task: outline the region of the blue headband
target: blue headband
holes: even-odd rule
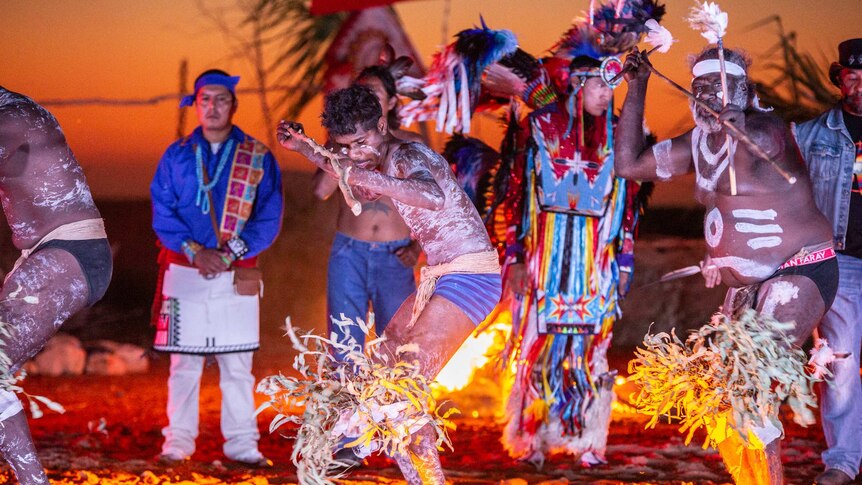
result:
[[[216,73],[212,73],[201,76],[195,83],[194,94],[188,95],[182,98],[179,107],[182,108],[193,105],[199,90],[206,85],[218,85],[225,86],[231,93],[235,95],[235,87],[241,78],[238,76],[228,76]]]

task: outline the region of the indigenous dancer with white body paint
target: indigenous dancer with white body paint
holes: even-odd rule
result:
[[[417,292],[407,298],[393,317],[384,334],[390,364],[396,362],[395,350],[403,344],[414,343],[417,349],[398,358],[417,361],[424,376],[434,377],[476,327],[498,303],[501,293],[501,279],[497,253],[473,204],[458,184],[447,162],[424,144],[395,139],[389,131],[386,118],[373,92],[365,86],[355,85],[329,94],[326,98],[322,119],[330,137],[348,157],[333,163],[331,157],[304,134],[301,125],[282,121],[278,128],[279,142],[286,148],[302,154],[331,176],[341,178],[366,200],[373,200],[377,195],[391,197],[396,209],[427,255],[428,266],[423,269],[421,282]],[[409,448],[409,456],[394,456],[409,484],[441,484],[445,482],[435,444],[436,432],[427,424],[417,432]]]
[[[333,324],[330,317],[338,318],[342,314],[355,321],[358,317],[366,320],[370,303],[373,307],[376,335],[382,334],[392,317],[406,298],[415,291],[414,268],[420,254],[419,243],[410,237],[410,231],[396,210],[390,198],[385,196],[376,197],[372,200],[361,199],[362,212],[355,216],[340,195],[335,239],[332,244],[327,274],[327,312],[328,336],[335,332],[339,340],[343,339],[343,332],[348,331],[357,343],[364,344],[366,335],[356,325],[346,329]],[[396,80],[388,66],[376,65],[362,69],[355,83],[369,87],[377,97],[386,115],[393,136],[404,141],[421,141],[419,134],[398,129]],[[314,195],[321,199],[327,199],[338,190],[338,181],[319,168],[313,178]]]
[[[663,180],[694,171],[696,178],[695,198],[706,207],[705,236],[709,252],[703,271],[730,287],[723,308],[726,315],[733,316],[748,307],[783,322],[795,321],[795,327],[789,336],[799,345],[807,338],[834,299],[838,276],[830,225],[815,206],[807,171],[791,132],[783,121],[756,108],[753,86],[747,76],[749,62],[740,52],[725,49],[729,104],[722,109],[719,55],[717,48],[710,47],[696,57],[692,66],[692,91],[695,97],[720,114],[718,119],[696,103],[690,104],[696,127],[681,135],[644,150],[642,126],[644,102],[650,71],[643,56],[635,50],[626,60],[628,90],[618,126],[615,148],[617,175],[643,180]],[[773,483],[782,478],[776,439],[766,447]],[[724,123],[731,124],[744,133],[768,155],[771,161],[756,156]],[[731,163],[735,164],[738,195],[732,196],[728,168]],[[788,183],[773,164],[796,178],[796,183]]]
[[[111,277],[112,261],[102,219],[95,205],[81,168],[73,154],[57,121],[49,112],[29,98],[0,87],[0,194],[5,215],[11,229],[13,242],[22,255],[4,281],[0,298],[0,324],[3,328],[0,362],[0,451],[22,484],[47,484],[48,480],[36,453],[21,403],[8,388],[11,376],[23,363],[38,352],[66,319],[79,310],[96,302],[104,295]]]

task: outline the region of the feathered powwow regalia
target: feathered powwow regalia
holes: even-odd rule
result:
[[[620,274],[632,270],[634,233],[645,192],[636,184],[613,176],[613,103],[601,117],[585,113],[582,88],[587,78],[598,76],[610,86],[617,84],[622,65],[617,56],[637,44],[647,29],[644,23],[660,21],[665,9],[652,0],[620,1],[598,7],[585,19],[578,20],[551,50],[551,56],[538,60],[518,48],[512,32],[490,30],[486,25],[459,33],[456,41],[437,55],[422,87],[424,99],[411,102],[400,113],[406,126],[415,121],[435,120],[437,131],[460,132],[448,142],[445,153],[462,185],[475,202],[509,270],[519,263],[525,264],[530,278],[526,293],[509,301],[512,317],[512,335],[504,357],[506,369],[515,369],[507,406],[503,442],[512,457],[541,462],[547,453],[562,451],[577,455],[586,463],[602,462],[606,442],[613,382],[605,357],[618,307]],[[473,113],[507,104],[511,107],[504,118],[507,128],[499,154],[486,144],[466,136]],[[530,111],[523,119],[520,110]]]

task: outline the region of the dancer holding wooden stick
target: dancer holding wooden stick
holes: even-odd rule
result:
[[[374,93],[366,86],[355,85],[326,95],[322,121],[333,142],[343,149],[346,180],[356,193],[366,199],[373,199],[379,195],[391,198],[397,211],[425,251],[429,265],[423,268],[419,290],[404,301],[384,332],[390,364],[400,359],[416,361],[424,376],[434,377],[482,320],[492,311],[501,296],[501,278],[497,252],[493,249],[483,223],[471,201],[459,186],[447,162],[424,144],[399,140],[390,135],[386,117]],[[444,484],[432,426],[425,425],[413,435],[407,454],[395,457],[409,485]],[[284,148],[298,152],[332,177],[336,177],[329,158],[315,149],[316,143],[305,135],[300,124],[282,121],[277,128],[279,142]],[[409,343],[418,344],[412,350],[396,355],[396,348]]]
[[[695,98],[690,104],[696,127],[681,135],[661,142],[645,151],[642,141],[642,124],[647,83],[652,70],[636,50],[626,60],[628,90],[618,126],[615,146],[617,174],[623,177],[644,180],[665,180],[694,171],[696,178],[695,198],[706,206],[705,235],[709,257],[704,266],[704,277],[718,278],[730,288],[722,310],[733,318],[748,307],[783,322],[794,321],[796,325],[790,336],[799,345],[807,338],[834,298],[837,285],[837,268],[829,224],[815,206],[807,171],[792,135],[783,120],[755,108],[753,85],[747,79],[749,61],[739,52],[725,48],[728,105],[722,108],[719,53],[717,48],[709,47],[696,57],[692,66],[692,91]],[[780,483],[781,473],[777,436],[765,434],[759,437],[766,446],[770,482]],[[728,166],[731,155],[735,157],[738,180],[736,197],[732,195]],[[738,132],[760,146],[767,159],[740,141]],[[797,183],[789,183],[781,173],[798,179]]]

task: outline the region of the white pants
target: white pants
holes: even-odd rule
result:
[[[253,352],[239,352],[214,355],[219,366],[220,386],[222,396],[221,415],[221,429],[225,442],[223,448],[225,456],[230,459],[243,461],[242,458],[257,454],[259,435],[256,418],[253,391],[255,380],[251,373]],[[170,425],[162,429],[162,433],[166,438],[161,452],[189,456],[195,452],[195,440],[198,435],[199,423],[199,401],[200,383],[205,357],[200,355],[178,354],[171,354],[170,376],[168,383],[168,394],[167,413]]]

